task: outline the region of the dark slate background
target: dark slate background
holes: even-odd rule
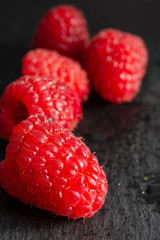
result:
[[[72,220],[68,221],[66,217],[55,217],[47,212],[32,208],[7,195],[1,187],[0,192],[0,239],[4,240],[57,239],[72,240],[76,239],[87,240],[99,239],[112,240],[160,240],[160,8],[158,0],[114,0],[110,1],[102,0],[97,1],[81,0],[70,1],[46,0],[47,1],[33,0],[22,1],[14,0],[0,0],[0,96],[6,85],[20,76],[21,66],[21,61],[23,56],[29,48],[29,44],[37,24],[42,15],[51,7],[57,4],[64,3],[73,4],[82,9],[85,14],[89,24],[89,28],[92,36],[103,28],[112,27],[138,34],[144,38],[148,47],[150,56],[148,68],[140,93],[132,103],[115,106],[106,102],[94,93],[92,93],[89,102],[83,106],[84,112],[84,119],[79,125],[75,133],[78,136],[83,136],[86,142],[93,152],[95,152],[108,177],[109,189],[105,204],[100,211],[91,218],[86,220],[84,225],[81,218],[75,222]],[[5,154],[6,142],[0,139],[0,160],[4,160]]]

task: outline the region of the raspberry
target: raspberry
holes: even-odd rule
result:
[[[82,12],[73,6],[65,5],[60,5],[51,9],[46,13],[42,19],[39,24],[33,40],[32,48],[46,48],[52,50],[56,50],[62,54],[81,61],[87,47],[89,43],[89,34],[86,21],[84,17]]]
[[[78,96],[65,84],[52,79],[53,78],[30,76],[23,76],[16,81],[12,83],[6,88],[2,97],[0,101],[0,126],[4,126],[0,130],[0,136],[7,140],[8,140],[12,132],[12,129],[20,122],[25,119],[32,114],[44,114],[49,115],[53,117],[54,121],[58,122],[66,128],[73,129],[81,119],[82,115],[81,102]]]
[[[43,49],[38,49],[36,50],[30,51],[25,55],[23,59],[22,70],[22,74],[25,75],[34,75],[51,77],[60,81],[67,83],[79,96],[83,101],[87,101],[90,90],[89,80],[87,78],[87,73],[81,67],[79,63],[67,57],[65,57],[61,55],[54,51],[51,51]]]
[[[124,33],[120,31],[112,29],[104,29],[94,37],[88,49],[86,60],[86,66],[88,70],[90,77],[96,91],[105,99],[113,103],[118,103],[129,102],[135,97],[139,90],[141,85],[142,80],[144,76],[148,59],[148,55],[146,47],[144,41],[139,37],[128,33]]]
[[[8,194],[19,199],[25,203],[34,205],[36,207],[53,212],[53,213],[75,219],[82,217],[90,217],[101,208],[104,203],[108,185],[107,182],[105,173],[99,165],[96,157],[90,153],[89,149],[80,139],[75,137],[72,133],[58,124],[49,120],[43,116],[35,115],[21,122],[13,129],[13,133],[10,139],[10,142],[7,147],[5,160],[0,165],[0,180],[1,184]]]

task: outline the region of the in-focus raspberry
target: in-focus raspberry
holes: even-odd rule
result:
[[[58,215],[65,216],[75,219],[83,217],[84,218],[90,217],[98,211],[102,206],[104,204],[108,186],[105,173],[99,165],[96,157],[91,153],[89,149],[80,139],[75,137],[72,133],[58,124],[43,116],[34,115],[19,123],[13,130],[13,133],[10,139],[10,142],[7,147],[5,160],[0,165],[0,183],[7,193],[14,197],[18,198],[25,203],[34,205],[36,207],[53,212]]]
[[[78,123],[82,117],[82,113],[81,102],[79,98],[75,92],[68,86],[65,83],[57,81],[52,78],[33,76],[23,76],[16,81],[11,83],[5,90],[0,101],[0,126],[2,126],[0,129],[0,136],[5,139],[8,140],[11,135],[13,128],[20,122],[25,119],[29,116],[33,114],[44,114],[52,117],[55,121],[60,123],[64,127],[69,129],[73,129]]]

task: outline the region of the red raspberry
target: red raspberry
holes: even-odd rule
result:
[[[51,9],[46,13],[42,19],[39,24],[33,40],[33,48],[46,48],[52,50],[56,50],[60,53],[64,55],[68,56],[77,60],[81,60],[87,47],[89,43],[89,34],[86,20],[83,15],[81,11],[73,6],[65,5],[60,5]]]
[[[2,97],[0,101],[0,126],[2,126],[0,129],[0,136],[7,140],[8,140],[12,132],[13,127],[14,127],[20,122],[25,119],[32,114],[48,114],[53,117],[54,121],[59,122],[63,126],[70,129],[73,129],[81,119],[82,115],[81,102],[78,96],[65,84],[57,81],[50,78],[45,77],[23,76],[16,81],[12,83],[6,88]]]
[[[108,186],[105,173],[99,165],[96,157],[90,153],[89,149],[81,140],[77,138],[69,131],[65,129],[58,124],[51,122],[51,119],[47,120],[44,116],[33,116],[21,122],[13,129],[13,133],[10,139],[10,142],[7,147],[5,160],[0,165],[0,180],[1,184],[8,194],[19,199],[25,203],[34,205],[36,207],[50,211],[58,215],[67,216],[70,218],[76,219],[82,217],[90,217],[101,208],[104,203],[107,192],[107,186]]]
[[[88,52],[86,59],[86,65],[95,89],[103,98],[113,103],[117,103],[130,102],[135,96],[138,92],[140,88],[142,80],[146,71],[146,67],[148,59],[148,55],[146,47],[144,41],[139,37],[128,33],[124,33],[120,31],[112,29],[104,29],[94,37],[89,47]]]
[[[23,59],[22,70],[22,74],[25,75],[34,75],[51,77],[60,81],[67,83],[79,96],[83,101],[87,101],[90,90],[89,80],[87,78],[87,73],[81,67],[79,63],[67,57],[65,57],[61,55],[54,51],[51,51],[43,49],[38,49],[36,50],[30,51],[25,55]]]

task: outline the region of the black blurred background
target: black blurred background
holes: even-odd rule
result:
[[[109,190],[105,204],[101,210],[91,218],[86,220],[85,226],[82,224],[82,220],[73,221],[69,221],[64,217],[55,217],[45,212],[27,206],[17,200],[10,197],[0,188],[0,239],[5,240],[11,239],[16,240],[62,239],[69,240],[77,239],[86,240],[95,239],[120,240],[160,240],[160,234],[160,146],[160,27],[160,0],[101,0],[97,1],[83,0],[68,1],[52,0],[41,1],[35,0],[22,1],[18,0],[0,0],[0,96],[6,86],[21,75],[21,63],[23,55],[29,50],[31,40],[37,25],[39,21],[46,11],[58,4],[70,4],[75,5],[83,11],[87,19],[91,37],[102,29],[111,27],[130,32],[139,35],[144,39],[149,50],[149,61],[147,73],[144,79],[141,91],[132,103],[119,105],[113,105],[106,102],[93,92],[88,103],[84,104],[83,108],[84,112],[84,119],[78,126],[75,132],[76,135],[84,137],[86,142],[93,152],[95,151],[101,165],[103,165],[109,182]],[[5,152],[6,142],[0,139],[0,160],[4,160]]]
[[[72,4],[83,10],[88,22],[89,29],[92,36],[101,30],[101,29],[110,27],[133,33],[143,37],[149,49],[150,59],[159,59],[159,51],[157,51],[157,46],[160,41],[160,7],[159,0],[114,0],[110,1],[104,0],[95,1],[87,0],[69,0],[65,1],[55,0],[48,0],[44,1],[32,0],[23,1],[17,0],[0,0],[0,21],[1,25],[0,44],[0,63],[1,69],[7,68],[7,73],[2,71],[0,77],[1,78],[0,85],[0,94],[7,82],[13,80],[20,75],[20,69],[22,56],[29,48],[32,37],[38,23],[41,18],[48,9],[58,4]]]

